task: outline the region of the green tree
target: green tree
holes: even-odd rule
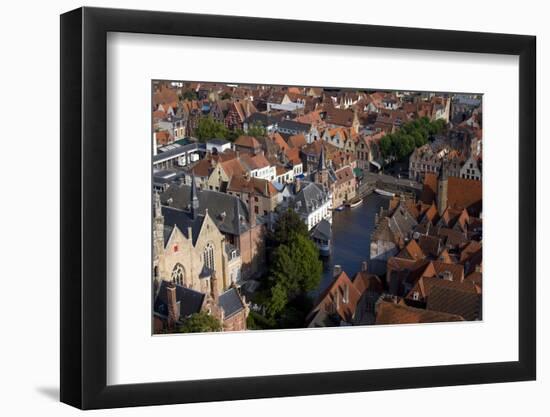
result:
[[[268,239],[269,246],[274,247],[281,245],[288,245],[291,240],[293,234],[297,234],[308,237],[308,231],[307,227],[298,214],[290,209],[280,215],[274,228],[273,232],[269,232]]]
[[[383,157],[388,158],[386,157],[390,156],[392,145],[392,140],[391,135],[384,135],[380,140],[380,145],[379,143],[380,149],[381,154],[382,153]]]
[[[233,142],[240,136],[244,135],[246,133],[241,129],[235,129],[233,130],[229,130],[226,138],[228,141]]]
[[[213,332],[218,332],[222,330],[222,326],[218,319],[204,312],[200,312],[198,313],[192,314],[189,318],[185,319],[184,323],[178,327],[178,332],[185,333]]]
[[[311,301],[307,293],[319,286],[323,268],[317,247],[309,237],[308,228],[294,211],[290,210],[281,214],[278,219],[273,231],[268,236],[268,242],[270,246],[270,267],[262,290],[256,298],[255,302],[265,307],[266,313],[264,320],[274,322],[274,328],[301,327],[307,314],[311,309]],[[255,319],[255,324],[260,322]]]
[[[275,320],[265,317],[257,312],[251,310],[247,318],[247,330],[253,330],[272,329],[276,328],[277,324]]]
[[[380,139],[380,152],[384,158],[392,157],[401,160],[409,156],[415,148],[422,146],[426,144],[430,135],[438,134],[444,131],[447,123],[441,119],[433,121],[426,117],[425,117],[403,124],[399,130],[391,134],[386,135]]]
[[[247,135],[252,136],[257,138],[261,137],[266,136],[266,129],[258,122],[257,122],[252,125],[248,127]]]
[[[288,302],[288,293],[283,284],[279,282],[274,285],[270,290],[270,296],[268,302],[266,306],[268,315],[271,319],[283,311],[286,306]]]
[[[192,100],[196,100],[198,97],[197,93],[195,91],[191,90],[185,90],[180,96],[180,100],[187,100],[191,101]]]
[[[229,132],[225,125],[213,119],[212,117],[208,116],[199,119],[198,125],[195,131],[195,134],[200,141],[203,142],[213,138],[226,138]]]
[[[272,258],[269,280],[271,283],[271,289],[280,284],[286,292],[288,299],[292,299],[298,295],[305,293],[317,287],[320,282],[322,271],[322,263],[320,259],[318,250],[314,243],[307,237],[297,234],[292,234],[288,245],[282,244],[275,249]]]

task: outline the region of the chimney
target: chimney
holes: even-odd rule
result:
[[[453,281],[453,276],[451,272],[447,270],[444,270],[440,275],[441,279],[449,281]]]
[[[334,265],[333,270],[333,278],[337,278],[341,273],[342,272],[342,268],[341,265]]]
[[[166,286],[167,297],[168,319],[168,326],[171,327],[173,326],[175,322],[179,320],[180,312],[180,307],[176,300],[176,286],[172,283],[168,283]]]
[[[368,268],[368,264],[367,261],[362,261],[361,264],[361,272],[367,272]]]

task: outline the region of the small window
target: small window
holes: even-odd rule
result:
[[[179,250],[179,249],[178,245],[174,245],[173,248],[173,252],[178,252]]]

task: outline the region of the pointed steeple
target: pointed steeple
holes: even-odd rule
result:
[[[194,173],[192,173],[191,179],[190,200],[190,209],[192,218],[194,218],[197,213],[196,212],[199,208],[199,201],[198,196],[195,179]]]
[[[321,148],[318,165],[318,171],[322,171],[326,169],[325,151],[324,147],[324,143],[321,143]]]

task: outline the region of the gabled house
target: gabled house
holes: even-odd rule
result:
[[[251,100],[245,99],[243,100],[238,100],[231,103],[228,110],[224,120],[226,127],[232,130],[243,129],[244,127],[245,120],[253,114],[257,112],[257,110]]]

